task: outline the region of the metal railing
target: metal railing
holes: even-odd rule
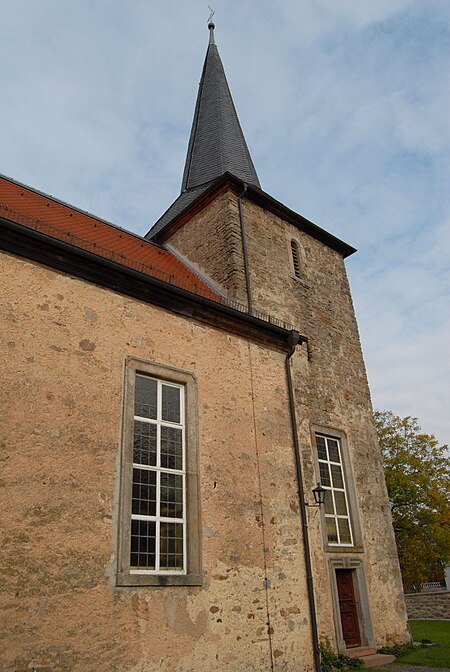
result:
[[[421,590],[425,592],[439,591],[445,588],[445,584],[444,584],[440,581],[434,581],[430,582],[426,582],[421,584]]]
[[[0,204],[0,216],[6,219],[35,230],[43,234],[60,240],[68,244],[144,274],[155,278],[161,281],[202,297],[227,306],[237,311],[286,330],[293,330],[292,325],[262,312],[253,310],[250,314],[245,305],[216,293],[214,290],[196,283],[187,283],[175,275],[166,272],[151,264],[141,262],[74,234],[69,230],[64,230],[10,209],[8,206]]]

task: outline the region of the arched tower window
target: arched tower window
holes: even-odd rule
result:
[[[291,248],[292,260],[295,277],[301,279],[300,264],[300,259],[299,246],[295,240],[291,240]]]

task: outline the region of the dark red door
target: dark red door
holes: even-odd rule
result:
[[[356,647],[360,646],[361,642],[356,604],[354,591],[353,576],[353,570],[337,569],[336,573],[340,612],[344,640],[347,648]]]

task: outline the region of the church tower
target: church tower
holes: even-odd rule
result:
[[[319,480],[327,492],[324,510],[306,512],[303,523],[309,530],[319,636],[332,638],[340,652],[373,652],[377,642],[407,637],[401,579],[379,449],[373,423],[370,394],[344,261],[356,249],[293,211],[262,190],[237,116],[214,37],[214,24],[209,24],[210,37],[197,99],[180,195],[149,232],[146,238],[162,244],[200,271],[217,289],[251,315],[262,312],[304,334],[307,340],[292,356],[290,368],[294,389],[300,463],[305,492],[309,492]]]

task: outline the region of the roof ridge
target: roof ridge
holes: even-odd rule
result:
[[[0,173],[0,179],[3,179],[17,186],[25,189],[37,195],[48,199],[59,205],[72,210],[80,214],[93,219],[101,223],[111,227],[121,232],[128,234],[141,241],[150,242],[155,246],[164,249],[163,246],[156,242],[150,241],[143,236],[141,236],[112,222],[90,212],[82,209],[45,192],[39,190],[15,179]]]
[[[168,251],[184,265],[197,277],[206,285],[213,291],[217,294],[222,298],[228,301],[232,301],[237,304],[240,303],[232,299],[231,299],[222,291],[210,280],[199,271],[192,263],[173,247],[166,243],[161,246]]]

